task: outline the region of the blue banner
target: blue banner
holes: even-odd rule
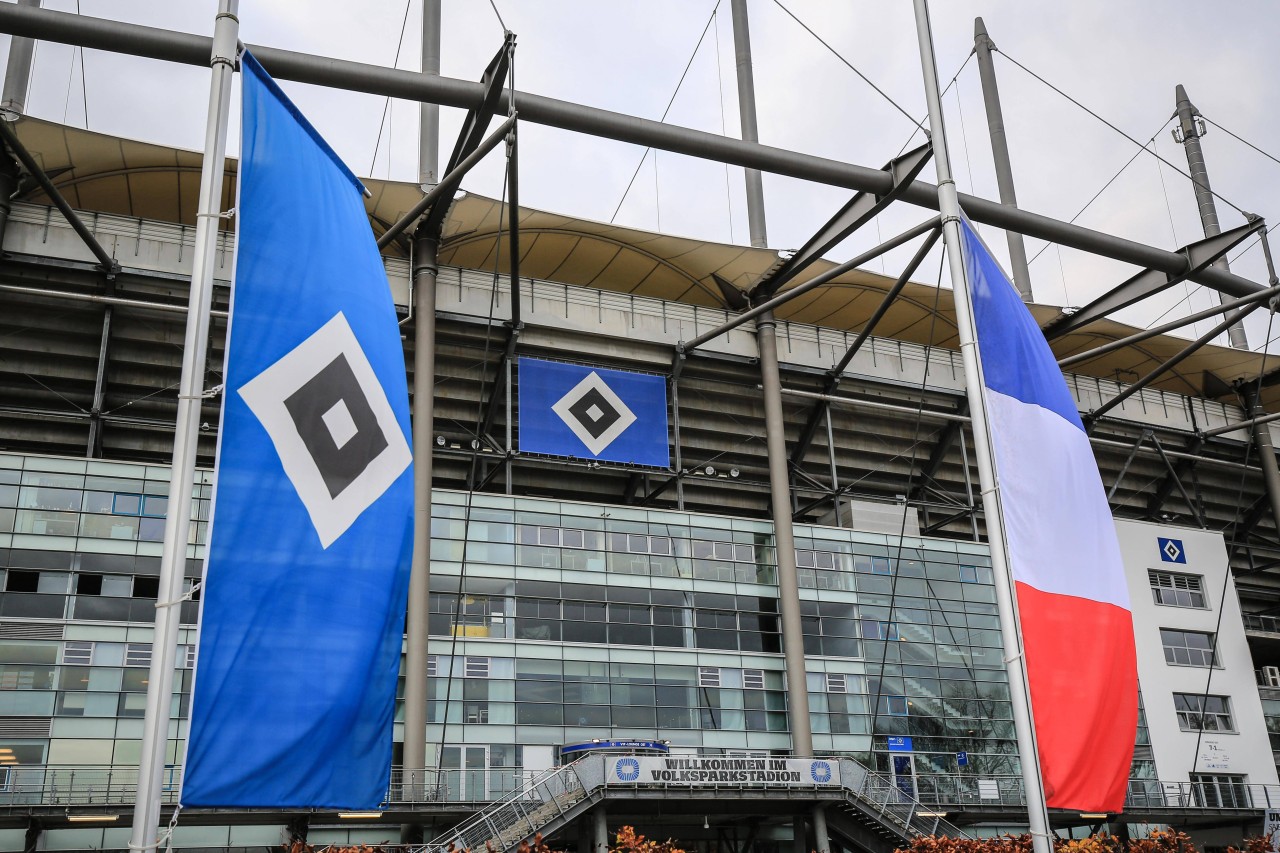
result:
[[[412,468],[405,363],[389,287],[362,202],[362,186],[248,52],[243,57],[243,134],[237,224],[237,258],[214,504],[182,803],[204,807],[377,808],[389,785],[393,720],[412,543]]]
[[[667,468],[671,465],[667,425],[666,377],[521,357],[518,362],[519,406],[519,448],[522,453],[535,453]]]

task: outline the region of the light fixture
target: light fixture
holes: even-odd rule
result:
[[[379,811],[353,811],[349,812],[339,812],[337,816],[341,819],[377,819],[382,817],[383,813]]]
[[[471,449],[473,450],[477,450],[481,447],[481,442],[477,439],[473,438],[470,443]]]
[[[1109,818],[1109,813],[1082,813],[1078,816],[1083,819],[1105,819]]]
[[[708,476],[715,476],[717,470],[712,466],[709,465],[704,468],[703,473]]]
[[[437,435],[435,439],[436,444],[441,447],[445,446],[446,440],[443,435]]]
[[[703,829],[709,829],[709,820],[708,816],[704,815],[704,818]]]
[[[95,822],[116,822],[119,818],[119,814],[68,814],[66,819],[70,822],[84,823]]]
[[[732,478],[736,478],[740,476],[740,471],[737,467],[729,469],[729,476]]]
[[[949,812],[941,811],[921,811],[915,814],[920,817],[945,818]]]

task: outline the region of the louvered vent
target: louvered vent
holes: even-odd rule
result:
[[[50,737],[51,719],[46,717],[0,717],[0,738],[45,738]]]
[[[43,623],[13,622],[0,622],[0,639],[44,639],[59,640],[63,639],[64,625],[60,623],[53,624]]]

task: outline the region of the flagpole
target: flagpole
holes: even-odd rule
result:
[[[191,279],[165,527],[135,807],[129,847],[131,851],[153,850],[157,845],[164,768],[171,717],[172,690],[186,561],[200,420],[219,219],[224,177],[226,140],[233,75],[238,49],[238,0],[219,0],[210,61],[212,70]]]
[[[1050,853],[1052,847],[1029,695],[1013,583],[1009,564],[998,482],[994,468],[981,365],[975,331],[976,326],[959,234],[960,214],[957,191],[950,167],[927,0],[913,0],[938,183],[939,207],[953,290],[957,324],[989,546],[991,554],[1002,637],[1018,751],[1028,810],[1029,828],[1035,853]]]

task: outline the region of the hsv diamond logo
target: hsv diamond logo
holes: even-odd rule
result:
[[[323,548],[328,548],[374,503],[411,463],[412,454],[385,393],[344,315],[340,312],[315,333],[239,389],[239,393],[268,434],[289,479],[308,512]]]
[[[519,444],[521,453],[535,453],[667,468],[670,464],[667,424],[666,377],[529,358],[520,358],[518,369],[519,395]]]
[[[636,421],[636,416],[596,372],[592,372],[559,400],[552,409],[593,454],[597,457],[617,438]]]
[[[1169,538],[1158,537],[1158,545],[1161,555],[1162,562],[1177,563],[1186,564],[1186,555],[1182,540]]]

